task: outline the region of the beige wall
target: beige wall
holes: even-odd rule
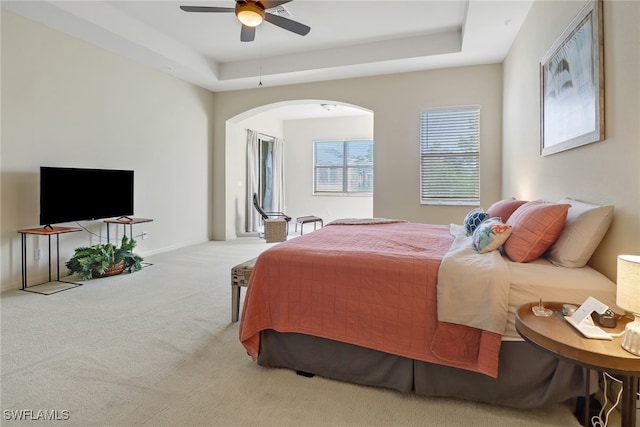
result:
[[[623,253],[640,254],[640,25],[640,1],[605,1],[604,9],[605,141],[544,157],[539,156],[540,127],[539,61],[583,6],[583,2],[536,1],[531,10],[504,64],[503,197],[513,196],[529,200],[539,198],[554,201],[567,196],[590,202],[615,205],[614,223],[590,263],[610,278],[615,280],[617,255]]]
[[[481,104],[481,162],[481,206],[487,207],[501,196],[501,177],[502,83],[501,64],[437,70],[307,84],[214,93],[214,140],[213,239],[222,240],[232,237],[235,229],[234,207],[235,183],[226,179],[224,166],[230,156],[226,142],[226,121],[246,111],[274,103],[304,99],[329,99],[365,108],[374,112],[375,166],[373,216],[407,219],[411,221],[445,224],[457,221],[461,222],[470,207],[422,206],[419,202],[419,115],[422,110],[430,107]],[[268,83],[268,76],[262,80]]]
[[[284,122],[285,138],[285,178],[286,212],[293,217],[311,215],[322,217],[325,223],[339,218],[356,217],[373,217],[373,197],[369,195],[313,195],[313,145],[314,141],[329,140],[373,139],[373,115],[369,114],[365,116],[298,120],[289,120]],[[312,226],[307,225],[307,230]]]
[[[211,93],[60,33],[2,10],[1,181],[0,248],[2,289],[17,288],[20,282],[20,240],[17,229],[39,226],[39,166],[56,166],[133,169],[135,173],[135,216],[154,218],[152,223],[134,226],[134,233],[149,232],[149,240],[138,240],[140,253],[147,254],[207,240],[208,230],[211,158],[210,154],[212,99]],[[46,277],[47,246],[45,238],[28,238],[29,283],[36,283]],[[61,265],[66,261],[77,246],[97,243],[98,237],[81,232],[60,237]],[[108,197],[116,188],[104,188],[87,195],[76,189],[60,189],[60,204],[71,198]],[[99,236],[105,234],[104,224],[99,221],[82,223]],[[42,260],[35,262],[33,250],[39,247],[43,252]]]

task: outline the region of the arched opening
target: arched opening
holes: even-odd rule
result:
[[[373,192],[319,192],[314,190],[314,145],[321,141],[373,141],[373,111],[361,107],[333,100],[307,99],[274,103],[254,108],[237,115],[226,122],[225,159],[227,202],[235,204],[234,215],[227,215],[227,236],[236,237],[255,235],[256,231],[249,229],[247,220],[253,208],[247,201],[247,168],[248,159],[247,140],[247,130],[257,131],[262,140],[282,139],[283,170],[282,188],[284,202],[280,209],[293,218],[311,215],[321,217],[326,222],[343,217],[373,217]],[[259,189],[270,187],[261,183]],[[262,179],[269,174],[259,173]]]

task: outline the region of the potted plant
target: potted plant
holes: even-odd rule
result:
[[[122,273],[125,270],[131,272],[139,271],[142,268],[141,263],[144,259],[131,251],[137,245],[134,239],[123,236],[120,247],[118,247],[111,243],[102,244],[98,244],[88,247],[81,247],[76,249],[71,259],[65,264],[69,271],[69,274],[76,274],[80,280],[86,280],[95,277],[104,277]]]

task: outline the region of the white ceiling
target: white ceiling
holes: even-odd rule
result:
[[[294,0],[284,5],[293,19],[312,27],[308,35],[300,36],[265,22],[257,28],[255,42],[240,43],[240,24],[233,13],[188,13],[179,9],[179,5],[234,7],[234,0],[210,1],[187,0],[179,1],[148,0],[142,1],[3,1],[2,8],[9,10],[212,91],[256,88],[261,80],[264,86],[269,86],[475,64],[502,62],[534,0],[420,0],[406,1],[354,0]]]

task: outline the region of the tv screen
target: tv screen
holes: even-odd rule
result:
[[[94,169],[49,167],[42,166],[40,170],[40,224],[45,225],[84,220],[90,220],[133,215],[134,170]]]

